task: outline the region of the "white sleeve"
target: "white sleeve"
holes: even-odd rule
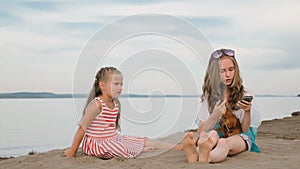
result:
[[[245,95],[250,95],[254,97],[252,101],[251,112],[250,110],[251,115],[250,116],[251,120],[250,125],[252,127],[254,127],[258,128],[261,123],[261,118],[260,111],[259,111],[257,106],[256,104],[256,100],[254,96],[254,94],[252,94],[247,88],[246,91]]]
[[[251,112],[251,121],[250,125],[251,127],[255,127],[258,128],[261,123],[261,118],[260,113],[257,108],[257,106],[255,102],[255,97],[252,102],[251,110],[250,114]]]
[[[232,113],[239,119],[240,123],[242,123],[244,116],[244,110],[242,109],[237,109],[239,110],[234,110]]]
[[[204,100],[204,101],[200,103],[199,110],[197,114],[197,116],[195,120],[195,123],[198,125],[200,121],[202,122],[206,121],[209,117],[210,115],[208,109],[208,104],[207,100]]]

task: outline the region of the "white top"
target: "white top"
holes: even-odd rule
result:
[[[209,117],[210,116],[208,108],[208,103],[206,98],[204,101],[200,103],[199,110],[197,116],[195,120],[195,122],[197,125],[198,127],[199,122],[205,122]],[[261,121],[260,112],[259,112],[255,103],[255,98],[253,98],[252,103],[251,109],[250,114],[251,112],[250,119],[251,117],[250,127],[253,127],[258,128],[261,123]],[[244,111],[243,109],[239,109],[234,111],[233,112],[240,121],[242,124],[242,121],[244,117]],[[250,94],[246,92],[245,95],[247,96],[251,95]]]

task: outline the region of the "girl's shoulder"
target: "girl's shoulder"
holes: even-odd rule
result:
[[[93,99],[88,105],[86,109],[86,111],[99,112],[103,111],[102,110],[102,106],[101,99],[97,97]]]

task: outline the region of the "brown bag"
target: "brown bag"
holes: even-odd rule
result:
[[[231,111],[227,109],[225,113],[221,118],[220,120],[220,124],[221,128],[217,130],[220,131],[221,131],[224,138],[229,137],[238,134],[242,133],[241,132],[241,125],[239,120]]]

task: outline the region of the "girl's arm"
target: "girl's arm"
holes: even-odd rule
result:
[[[94,100],[88,105],[85,111],[85,115],[83,117],[81,121],[81,123],[76,132],[72,143],[71,147],[64,152],[64,155],[67,157],[76,157],[76,153],[84,136],[85,132],[87,128],[92,122],[95,118],[97,116],[102,112],[102,107],[98,100]]]
[[[84,136],[85,132],[85,131],[82,127],[81,125],[80,125],[77,130],[77,132],[76,132],[74,137],[73,140],[71,147],[65,151],[64,150],[64,155],[67,157],[76,157],[76,153]]]
[[[214,128],[217,123],[219,119],[219,118],[220,117],[216,116],[211,115],[205,122],[200,121],[198,127],[198,129],[197,129],[199,136],[201,132],[206,132],[211,130],[214,129]]]
[[[226,109],[225,105],[225,101],[221,102],[219,102],[221,101],[217,102],[213,111],[213,112],[205,122],[200,122],[198,126],[198,134],[200,134],[202,132],[206,132],[213,129],[218,122],[221,116],[225,113]]]

